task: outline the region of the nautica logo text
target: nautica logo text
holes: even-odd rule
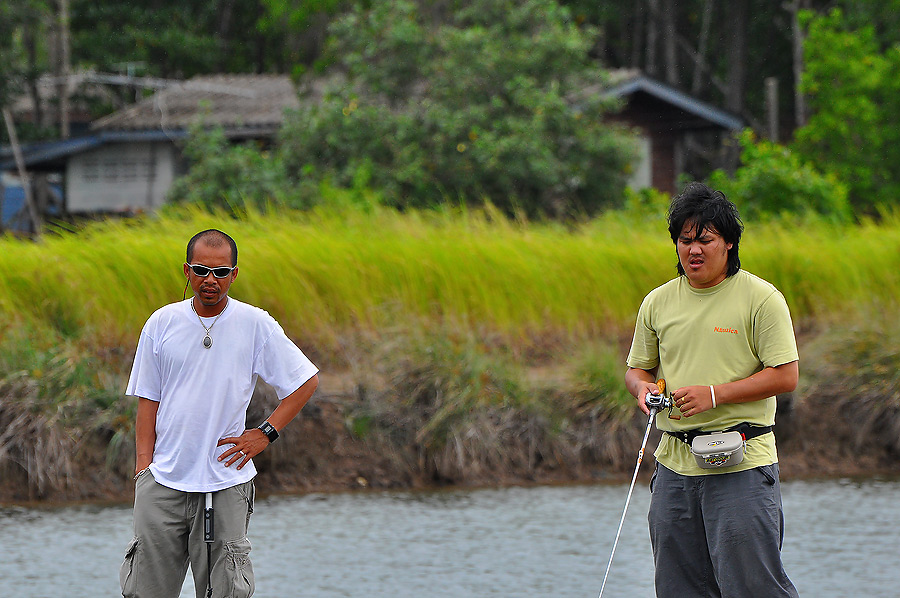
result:
[[[722,328],[718,326],[714,327],[715,332],[727,333],[738,334],[738,330],[731,328]]]

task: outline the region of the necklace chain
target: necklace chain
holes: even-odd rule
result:
[[[210,335],[210,331],[224,311],[224,307],[215,317],[215,318],[208,328],[205,324],[194,306],[193,297],[190,303],[191,303],[191,307],[197,317],[201,325],[207,333],[202,341],[204,348],[209,349],[212,345],[212,339]],[[227,306],[227,297],[225,308]]]

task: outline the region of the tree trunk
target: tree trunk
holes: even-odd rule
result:
[[[267,39],[265,34],[258,31],[254,38],[255,49],[255,55],[254,59],[255,65],[255,73],[259,74],[266,71],[266,59]],[[262,18],[265,12],[265,5],[261,2],[257,2],[257,19]]]
[[[34,124],[38,127],[43,128],[47,126],[46,115],[37,80],[37,70],[38,72],[37,60],[36,23],[31,20],[23,23],[23,45],[27,56],[26,79],[26,88],[33,104],[33,116]]]
[[[666,82],[674,87],[678,87],[680,76],[679,78],[677,47],[677,23],[678,9],[677,0],[663,0],[662,9],[660,13],[663,35],[663,48],[665,72],[665,78]]]
[[[792,53],[794,88],[795,127],[800,128],[806,124],[808,116],[807,112],[806,99],[801,89],[801,81],[804,70],[803,47],[805,36],[799,23],[798,14],[800,10],[810,9],[811,0],[793,0],[786,8],[791,14],[792,38]]]
[[[749,0],[732,0],[727,4],[730,8],[729,28],[730,42],[728,50],[728,66],[727,89],[725,100],[726,109],[736,114],[742,114],[744,107],[744,101],[746,85],[747,43],[749,7]]]
[[[234,0],[224,0],[221,4],[219,10],[219,16],[217,26],[217,43],[220,54],[217,61],[218,65],[218,69],[221,73],[226,71],[227,58],[230,46],[231,36],[231,23],[233,12]]]
[[[645,72],[649,75],[655,77],[658,71],[657,64],[657,56],[659,12],[659,0],[648,0],[647,31],[645,57]]]
[[[644,10],[642,4],[642,0],[634,0],[633,9],[633,26],[632,37],[631,56],[630,65],[632,69],[641,68],[642,64],[641,57],[643,45],[644,25]]]
[[[57,82],[57,93],[60,134],[63,139],[70,137],[69,104],[70,47],[69,40],[69,0],[59,0],[58,8],[57,33],[56,37],[57,49],[54,65],[54,71]]]
[[[705,68],[707,62],[706,58],[709,36],[710,25],[712,18],[713,4],[712,0],[704,0],[703,10],[701,19],[701,23],[696,53],[697,59],[694,67],[691,88],[691,93],[696,96],[700,93],[703,79],[702,78]]]

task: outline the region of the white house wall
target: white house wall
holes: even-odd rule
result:
[[[635,190],[647,188],[652,186],[652,143],[650,138],[644,134],[640,134],[635,139],[638,149],[638,155],[636,159],[632,164],[633,168],[628,180],[628,186]]]
[[[66,178],[66,197],[67,209],[70,213],[136,211],[151,211],[164,204],[165,195],[175,178],[176,156],[174,145],[164,142],[124,142],[107,144],[92,150],[72,156],[67,165]]]

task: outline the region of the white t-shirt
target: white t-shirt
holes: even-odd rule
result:
[[[280,325],[263,309],[229,298],[226,307],[211,329],[212,346],[208,349],[202,346],[206,331],[191,306],[191,299],[167,305],[153,313],[142,330],[126,394],[159,402],[156,424],[156,441],[151,469],[156,481],[165,486],[185,492],[214,492],[251,480],[257,473],[252,461],[238,471],[236,463],[228,468],[216,458],[234,445],[215,446],[221,438],[239,436],[245,431],[246,413],[258,376],[275,388],[278,400],[287,397],[319,371],[284,332]],[[203,318],[208,328],[215,318]]]

